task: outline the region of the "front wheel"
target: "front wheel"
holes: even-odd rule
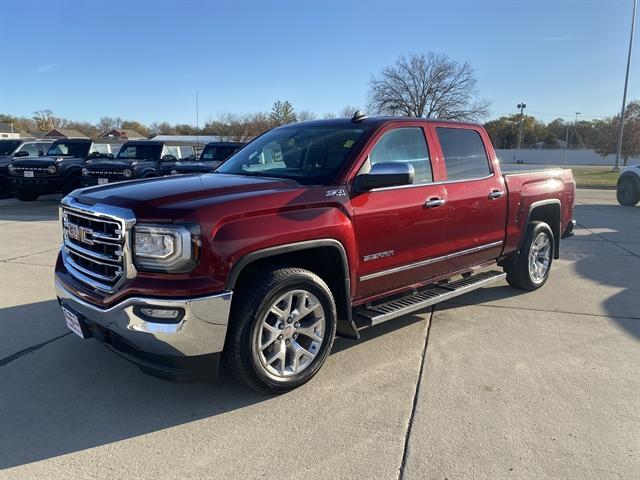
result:
[[[553,233],[548,224],[544,222],[537,221],[529,223],[522,246],[518,255],[505,265],[504,269],[507,274],[506,279],[510,286],[522,290],[533,291],[543,286],[549,277],[554,253],[554,238]]]
[[[318,371],[326,359],[332,347],[336,328],[336,305],[329,287],[318,275],[300,268],[278,268],[266,270],[253,277],[253,280],[241,286],[235,297],[225,351],[226,362],[235,376],[244,384],[256,390],[269,393],[283,393],[299,386],[310,380]]]
[[[635,206],[640,200],[640,191],[633,180],[630,178],[625,178],[619,183],[617,190],[617,200],[620,205],[627,206]]]

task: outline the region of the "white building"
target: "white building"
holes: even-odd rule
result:
[[[15,139],[20,138],[20,134],[16,131],[15,132],[12,124],[0,123],[0,139]]]

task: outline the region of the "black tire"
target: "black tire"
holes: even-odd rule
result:
[[[37,193],[24,190],[16,190],[14,193],[15,197],[22,201],[27,202],[35,201],[39,198],[39,194]]]
[[[623,178],[618,185],[617,190],[617,200],[620,205],[625,206],[634,206],[640,202],[640,191],[634,181],[630,178]]]
[[[552,267],[555,245],[555,241],[553,233],[551,229],[547,223],[539,221],[529,223],[526,231],[524,241],[519,253],[504,266],[504,270],[507,274],[506,279],[510,286],[521,290],[530,291],[536,290],[544,285],[548,279]],[[545,273],[540,278],[536,278],[529,267],[529,257],[534,243],[540,235],[546,235],[549,242],[549,253],[548,262]]]
[[[6,198],[10,196],[11,192],[11,186],[9,180],[4,176],[0,175],[0,198]]]
[[[224,355],[226,366],[241,383],[257,391],[273,394],[284,393],[300,386],[310,380],[318,371],[326,359],[332,347],[335,335],[337,318],[335,301],[329,288],[319,276],[310,271],[299,268],[283,268],[276,267],[253,274],[251,280],[245,283],[234,294],[233,304]],[[284,377],[277,377],[270,375],[265,366],[261,364],[254,344],[264,317],[268,314],[271,307],[278,298],[290,291],[304,289],[316,297],[324,310],[325,326],[321,344],[315,356],[301,372]]]

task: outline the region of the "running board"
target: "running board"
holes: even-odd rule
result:
[[[433,285],[413,293],[375,304],[368,304],[354,309],[354,320],[359,330],[384,322],[450,299],[485,286],[506,277],[505,273],[498,271],[486,271],[446,284]]]

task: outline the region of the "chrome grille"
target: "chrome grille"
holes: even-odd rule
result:
[[[16,167],[14,166],[12,170],[12,175],[17,176],[23,177],[25,171],[31,171],[34,173],[34,177],[46,177],[51,175],[46,167]]]
[[[88,169],[85,176],[90,177],[103,178],[107,177],[108,178],[114,177],[117,178],[124,178],[124,170],[118,170],[104,169],[96,170]]]
[[[88,207],[81,210],[73,208],[68,205],[74,201],[66,196],[61,207],[61,216],[63,235],[62,253],[64,262],[67,269],[76,279],[97,289],[108,292],[114,292],[122,281],[135,275],[135,270],[127,258],[128,246],[128,229],[132,220],[102,213],[88,211]]]

